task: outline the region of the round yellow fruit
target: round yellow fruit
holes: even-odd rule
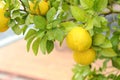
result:
[[[90,35],[87,31],[88,30],[83,29],[85,28],[80,27],[76,27],[74,28],[67,34],[66,38],[66,42],[69,48],[76,51],[82,51],[86,50],[90,48],[92,43],[92,39]]]
[[[96,51],[95,53],[94,49],[89,49],[87,50],[82,52],[76,51],[73,53],[73,57],[76,63],[83,65],[89,65],[90,64],[95,60],[96,56]]]
[[[4,5],[5,7],[5,2],[4,1],[0,1],[0,32],[4,32],[5,31],[9,28],[8,25],[9,18],[8,18],[4,16],[6,9],[5,11]]]
[[[36,2],[36,0],[33,2],[35,3],[33,3],[29,1],[30,9],[33,15],[34,14],[41,15],[45,15],[47,12],[49,8],[48,2],[43,0],[40,1],[37,6],[35,6]]]

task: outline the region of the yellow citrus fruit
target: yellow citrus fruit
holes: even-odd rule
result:
[[[47,12],[49,8],[48,2],[43,0],[40,1],[37,6],[35,6],[36,2],[36,0],[33,2],[35,3],[29,2],[31,12],[34,14],[41,15],[45,15]]]
[[[88,49],[88,50],[80,52],[79,51],[75,51],[73,54],[73,57],[76,63],[83,65],[89,65],[90,64],[95,60],[96,56],[96,51],[95,53],[94,49]]]
[[[9,18],[5,17],[4,14],[6,10],[5,11],[4,5],[5,7],[5,2],[4,1],[0,1],[0,32],[4,32],[5,31],[9,28],[8,25]]]
[[[80,27],[76,27],[74,28],[67,34],[66,38],[66,42],[69,48],[76,51],[83,51],[89,49],[92,43],[92,39],[90,35],[87,31],[88,30],[83,29],[85,28]]]

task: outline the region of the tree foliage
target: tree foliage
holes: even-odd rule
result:
[[[120,67],[120,14],[120,10],[118,7],[116,10],[115,5],[116,5],[120,7],[120,0],[44,0],[47,1],[49,5],[49,9],[45,15],[34,14],[30,11],[30,7],[29,2],[34,2],[34,0],[4,0],[6,3],[7,12],[5,14],[6,17],[10,17],[9,26],[15,33],[17,35],[23,34],[26,37],[24,38],[27,42],[27,51],[29,51],[31,47],[35,55],[38,55],[39,49],[41,50],[43,54],[49,54],[54,48],[54,43],[55,41],[59,41],[60,45],[61,45],[67,34],[74,26],[82,26],[89,32],[91,36],[93,41],[92,46],[95,50],[97,53],[97,59],[104,59],[103,66],[97,71],[96,69],[92,70],[91,69],[91,65],[86,66],[82,66],[78,64],[73,68],[74,75],[72,79],[75,80],[87,80],[85,79],[92,80],[118,80],[120,79],[120,75],[112,74],[108,74],[110,75],[106,76],[102,74],[103,70],[107,69],[107,63],[112,60],[112,66],[118,69],[119,71]],[[36,3],[34,9],[35,9],[38,4],[41,0],[36,0]]]

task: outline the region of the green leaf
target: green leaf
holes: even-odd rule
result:
[[[111,42],[114,50],[117,52],[118,50],[119,39],[119,35],[118,34],[116,35],[114,34],[111,39]]]
[[[29,53],[30,47],[30,46],[32,42],[35,37],[36,36],[32,37],[31,38],[27,40],[27,50]]]
[[[76,65],[75,66],[73,69],[74,74],[72,78],[72,80],[85,80],[86,76],[88,76],[91,72],[91,71],[89,66],[82,66],[78,64]]]
[[[11,18],[8,24],[8,26],[12,27],[16,25],[16,22],[12,19]]]
[[[48,24],[46,28],[49,29],[51,29],[59,27],[59,25],[61,21],[62,20],[57,19],[55,20],[51,23]]]
[[[29,39],[30,37],[36,34],[36,30],[32,29],[30,29],[27,33],[25,37],[25,40]]]
[[[46,22],[45,18],[41,16],[34,16],[33,20],[36,28],[41,29],[45,29],[47,23]]]
[[[61,25],[64,29],[65,32],[69,32],[70,30],[76,26],[77,25],[73,22],[65,22],[61,23]]]
[[[47,28],[46,26],[47,29],[52,29],[53,28],[53,24],[51,23],[47,24]]]
[[[112,47],[112,44],[110,40],[106,38],[103,44],[100,45],[100,47],[104,48],[108,48]]]
[[[112,65],[117,68],[120,69],[120,57],[114,57],[116,58],[112,58]]]
[[[85,22],[87,17],[86,18],[87,15],[85,11],[81,8],[77,6],[71,6],[71,12],[73,17],[78,21]]]
[[[18,10],[14,10],[12,14],[11,20],[12,19],[14,19],[18,17],[22,17],[20,15],[20,11]]]
[[[106,8],[108,3],[108,0],[95,0],[94,3],[94,10],[98,12],[99,12]]]
[[[54,49],[54,45],[53,41],[47,40],[47,45],[46,46],[48,54],[49,53]]]
[[[86,24],[87,24],[85,28],[86,30],[90,30],[93,29],[94,23],[94,19],[89,19]]]
[[[34,19],[33,15],[31,15],[29,14],[26,19],[25,22],[26,25],[31,25],[29,24],[33,23],[33,17]]]
[[[97,33],[99,34],[95,34],[93,37],[93,45],[99,46],[99,45],[103,44],[106,38],[103,34]]]
[[[102,74],[98,74],[94,75],[92,79],[89,80],[108,80],[106,76]]]
[[[47,37],[45,36],[41,39],[40,44],[40,48],[43,54],[46,54],[46,49],[47,51],[46,47],[47,41]]]
[[[94,4],[94,0],[80,0],[81,6],[85,9],[91,9],[92,8]]]
[[[59,27],[59,25],[61,22],[61,20],[59,19],[57,19],[52,22],[53,27],[51,28],[55,28]]]
[[[41,39],[39,38],[38,38],[33,42],[32,49],[35,55],[39,54],[38,53],[39,48]]]
[[[55,29],[54,33],[55,39],[61,42],[63,41],[64,37],[65,36],[63,31],[60,29]]]
[[[47,19],[48,23],[52,22],[53,21],[56,14],[56,9],[53,7],[51,8],[50,9],[47,13]]]
[[[101,17],[100,16],[96,16],[94,19],[94,25],[95,27],[99,27],[100,29],[101,25]]]
[[[17,24],[13,26],[12,29],[13,30],[15,34],[20,35],[21,33],[21,27],[20,29],[19,24],[18,26]]]
[[[46,34],[49,41],[50,40],[54,40],[55,38],[54,34],[55,36],[54,30],[48,30]]]
[[[117,56],[116,52],[111,48],[103,48],[99,53],[105,57],[113,57]]]
[[[25,25],[22,27],[23,36],[24,35],[28,27],[29,26]]]
[[[44,34],[45,36],[45,31],[43,30],[39,30],[36,35],[36,37],[41,38],[43,38]]]

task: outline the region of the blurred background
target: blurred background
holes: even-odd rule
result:
[[[26,41],[24,40],[22,35],[18,36],[13,33],[11,29],[9,29],[9,30],[3,33],[0,33],[0,80],[70,80],[72,76],[72,69],[74,65],[74,60],[73,62],[71,51],[68,49],[67,49],[65,42],[63,44],[60,48],[59,45],[56,41],[55,45],[55,48],[52,53],[48,55],[43,55],[39,50],[39,53],[36,57],[33,53],[32,50],[29,52],[26,51]]]

